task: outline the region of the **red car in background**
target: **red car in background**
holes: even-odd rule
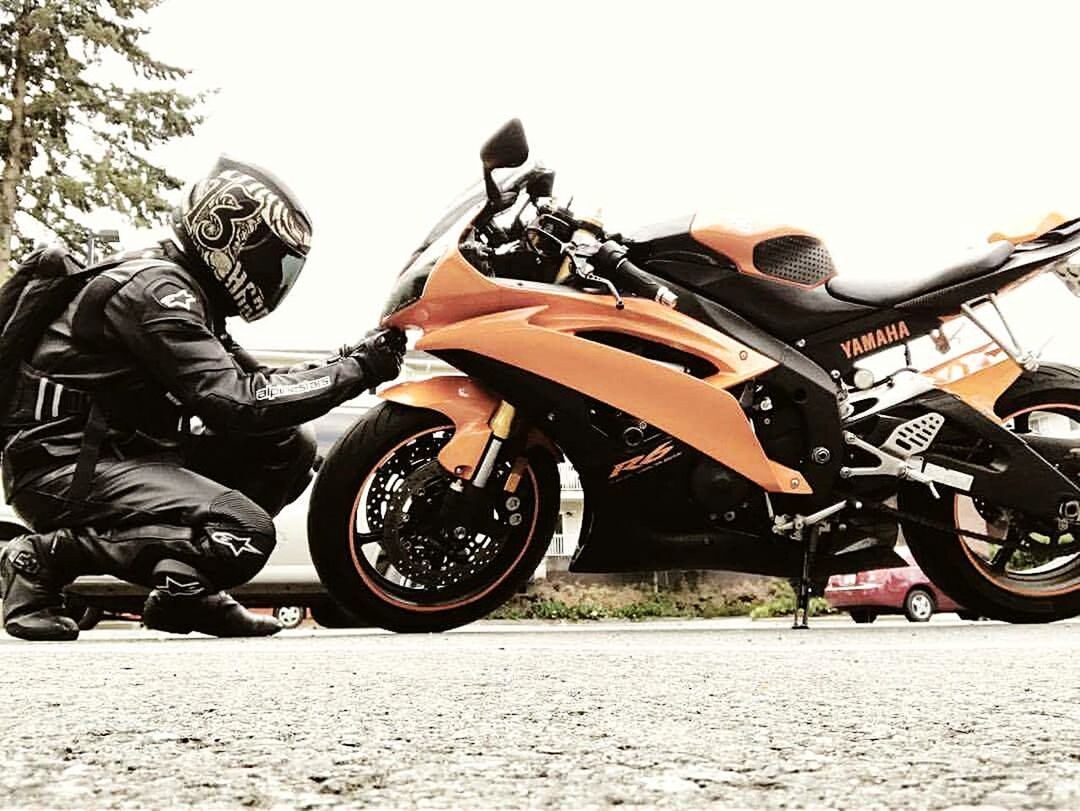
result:
[[[881,614],[904,614],[911,622],[926,622],[937,612],[956,612],[962,619],[977,619],[978,615],[967,611],[953,601],[932,583],[915,562],[907,547],[897,547],[896,552],[910,564],[906,567],[863,571],[856,574],[832,575],[823,594],[831,607],[848,612],[856,623],[871,623]]]

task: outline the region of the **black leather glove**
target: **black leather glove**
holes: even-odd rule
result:
[[[404,331],[397,329],[381,329],[370,332],[358,345],[342,347],[341,357],[352,357],[360,363],[371,378],[370,386],[373,387],[380,383],[394,379],[399,375],[406,348],[406,337]]]

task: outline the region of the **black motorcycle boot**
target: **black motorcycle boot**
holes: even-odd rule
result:
[[[142,617],[144,625],[150,629],[182,634],[194,631],[218,637],[252,637],[273,635],[284,627],[275,618],[250,612],[224,591],[212,592],[204,578],[193,567],[175,560],[162,560],[153,569],[154,588],[145,601]]]
[[[147,597],[143,611],[143,623],[149,629],[166,631],[171,633],[186,634],[194,631],[217,637],[256,637],[273,635],[283,629],[281,623],[273,617],[256,614],[247,610],[226,592],[220,592],[194,597],[183,597],[171,595],[161,589],[154,589]]]
[[[44,641],[69,641],[77,639],[79,632],[78,623],[64,614],[62,589],[74,579],[75,573],[70,565],[77,551],[70,548],[74,541],[71,531],[62,530],[42,535],[24,535],[10,541],[0,556],[0,597],[3,603],[3,618],[5,631],[12,636],[25,640]]]

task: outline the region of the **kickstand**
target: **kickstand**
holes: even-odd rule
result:
[[[803,560],[801,576],[798,580],[796,591],[796,604],[792,629],[808,629],[809,606],[811,593],[811,575],[818,544],[819,530],[818,525],[812,525],[808,530],[805,540]]]

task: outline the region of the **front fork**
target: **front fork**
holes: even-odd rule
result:
[[[469,537],[473,528],[483,532],[489,528],[480,525],[486,515],[489,523],[493,498],[489,488],[491,477],[513,433],[516,413],[515,407],[507,401],[501,401],[488,422],[491,435],[472,476],[468,481],[460,477],[455,478],[451,483],[440,514],[442,526],[448,528],[451,539],[460,541]],[[502,490],[511,495],[516,491],[525,469],[526,461],[523,456],[517,456]]]
[[[511,434],[516,413],[515,407],[506,401],[501,401],[489,422],[491,437],[478,465],[475,473],[470,482],[472,486],[481,490],[485,488],[495,467],[504,444]]]

